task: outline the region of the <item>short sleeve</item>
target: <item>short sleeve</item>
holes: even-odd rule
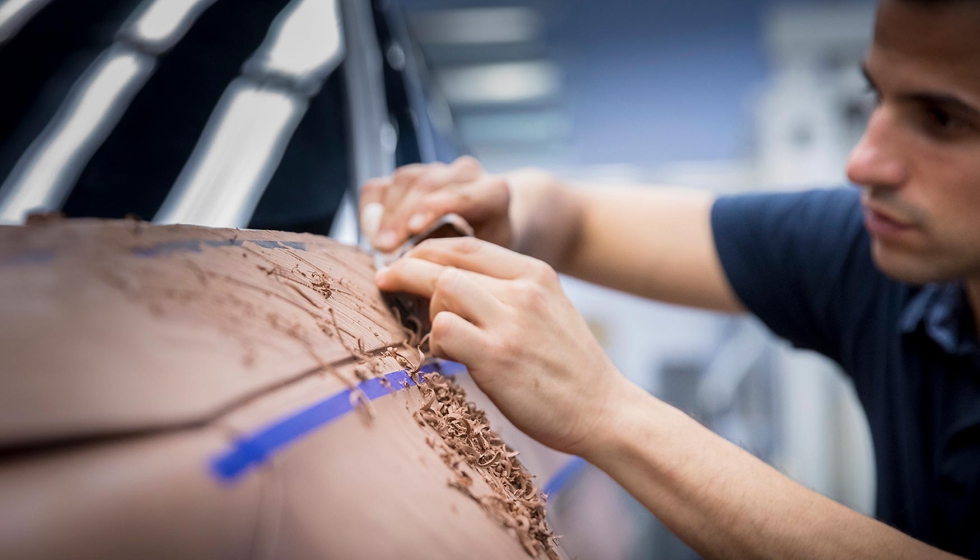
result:
[[[720,260],[730,283],[742,303],[774,332],[798,347],[818,351],[841,363],[847,337],[867,314],[867,305],[874,296],[875,285],[881,278],[870,257],[869,238],[864,228],[858,192],[854,189],[836,189],[786,193],[740,195],[721,197],[713,205],[711,216],[713,235]]]

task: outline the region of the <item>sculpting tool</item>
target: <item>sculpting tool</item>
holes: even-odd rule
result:
[[[379,269],[389,265],[406,254],[411,249],[427,239],[474,236],[474,230],[462,217],[456,214],[451,213],[443,216],[434,221],[429,227],[405,241],[400,247],[389,253],[374,252],[375,265]],[[417,295],[400,292],[382,292],[382,296],[389,307],[393,309],[405,327],[418,334],[420,338],[431,330],[431,323],[429,317],[429,299]]]

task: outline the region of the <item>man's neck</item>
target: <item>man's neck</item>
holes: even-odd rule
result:
[[[966,278],[965,285],[966,292],[973,315],[975,328],[977,332],[978,338],[980,338],[980,276]]]

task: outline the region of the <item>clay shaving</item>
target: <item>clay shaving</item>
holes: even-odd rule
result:
[[[427,443],[438,450],[442,459],[456,476],[449,484],[480,504],[489,515],[507,528],[513,530],[522,546],[531,556],[536,557],[543,552],[552,560],[560,558],[554,550],[556,539],[545,518],[545,499],[534,484],[532,478],[517,458],[518,453],[506,445],[490,427],[485,413],[467,400],[465,391],[452,380],[437,374],[425,374],[419,388],[425,402],[413,415],[420,426],[433,430],[440,436],[442,445],[434,438],[427,438]],[[470,491],[473,481],[461,467],[464,463],[481,475],[493,491],[492,495],[477,497]]]

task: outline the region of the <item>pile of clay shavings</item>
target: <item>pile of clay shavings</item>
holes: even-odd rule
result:
[[[545,518],[545,500],[518,459],[518,453],[507,446],[490,427],[485,413],[466,399],[465,391],[454,381],[436,373],[424,375],[418,386],[424,400],[423,405],[413,414],[420,426],[433,429],[441,438],[442,446],[431,435],[426,442],[434,448],[439,448],[441,458],[457,477],[449,484],[479,503],[488,514],[506,527],[514,530],[519,541],[531,556],[536,557],[543,552],[552,560],[560,558],[555,551],[556,539]],[[464,463],[484,477],[494,494],[478,498],[470,491],[473,481],[460,465]]]

